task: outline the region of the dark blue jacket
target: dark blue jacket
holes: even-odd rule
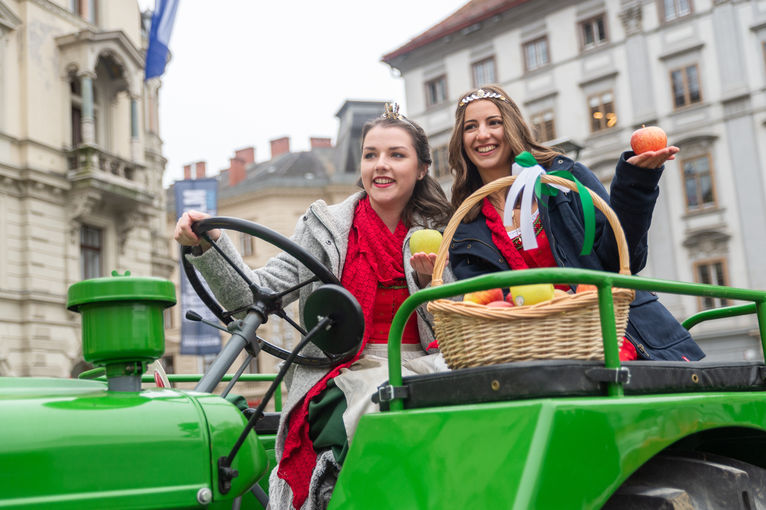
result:
[[[594,174],[586,167],[563,156],[556,159],[547,171],[568,170],[585,185],[604,199],[617,214],[627,239],[631,272],[635,274],[643,268],[646,262],[648,245],[647,240],[652,214],[659,191],[658,184],[662,171],[635,167],[625,160],[634,154],[627,152],[621,155],[609,195]],[[582,207],[577,193],[561,193],[549,198],[546,206],[539,207],[540,215],[554,257],[559,267],[574,267],[619,272],[619,257],[616,243],[606,217],[596,209],[596,230],[593,251],[587,256],[580,255],[583,240]],[[653,293],[639,290],[630,306],[629,320],[625,335],[635,346],[640,357],[646,359],[696,361],[705,356],[687,331],[658,300]],[[484,216],[480,213],[476,219],[468,223],[461,223],[455,233],[449,248],[449,260],[456,279],[464,279],[492,272],[510,270],[509,266],[499,250],[494,244]]]

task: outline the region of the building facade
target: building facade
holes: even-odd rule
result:
[[[5,241],[0,257],[0,375],[68,377],[83,369],[79,315],[65,310],[68,286],[83,279],[109,275],[114,270],[140,276],[170,277],[173,266],[167,250],[162,175],[165,166],[157,116],[159,80],[143,81],[148,16],[142,16],[136,0],[0,0],[0,236]]]
[[[446,19],[382,58],[384,62],[401,73],[405,83],[408,114],[425,127],[434,149],[434,172],[448,187],[447,144],[451,134],[456,104],[464,92],[487,83],[499,83],[517,103],[540,140],[570,150],[609,187],[618,154],[628,149],[631,132],[644,124],[661,126],[680,151],[675,161],[667,163],[649,237],[650,257],[642,276],[766,290],[766,273],[760,267],[760,258],[766,249],[766,171],[763,160],[766,135],[766,2],[759,0],[561,0],[473,0]],[[702,323],[691,330],[711,360],[755,359],[761,356],[755,317],[748,316]],[[715,298],[663,295],[661,299],[680,320],[706,308],[736,303]]]

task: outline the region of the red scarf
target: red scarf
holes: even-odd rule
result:
[[[402,246],[408,230],[400,220],[393,234],[370,206],[369,197],[364,197],[357,205],[351,230],[349,234],[347,254],[340,283],[353,294],[361,306],[366,324],[372,324],[373,306],[378,285],[390,286],[398,279],[404,278]],[[284,451],[278,469],[278,476],[287,482],[293,493],[293,507],[298,510],[308,497],[311,475],[316,464],[316,454],[309,436],[308,409],[309,402],[326,388],[328,382],[359,358],[369,337],[369,331],[366,327],[361,348],[352,360],[334,368],[319,381],[290,413]]]

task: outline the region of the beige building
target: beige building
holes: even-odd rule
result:
[[[766,1],[719,0],[475,0],[382,58],[404,78],[408,114],[424,126],[434,149],[435,171],[446,182],[450,180],[446,162],[447,144],[451,134],[456,103],[464,92],[487,83],[499,83],[515,100],[541,140],[566,149],[594,171],[605,184],[611,181],[617,156],[628,148],[632,131],[643,124],[661,126],[681,152],[665,171],[649,237],[649,260],[641,275],[671,280],[710,283],[753,289],[766,289],[766,274],[760,263],[766,248],[766,128]],[[691,331],[712,360],[754,359],[762,356],[755,317],[747,316],[700,324]],[[661,299],[678,318],[686,318],[700,310],[735,303],[717,298],[665,295]]]
[[[169,277],[173,267],[167,251],[162,180],[165,162],[158,130],[157,103],[159,80],[143,81],[146,29],[136,0],[0,0],[0,235],[4,245],[0,258],[0,375],[66,377],[81,368],[80,316],[65,309],[68,286],[80,280],[128,270],[135,276]]]
[[[309,151],[291,152],[289,138],[271,140],[271,154],[268,160],[256,164],[254,148],[237,149],[230,161],[230,167],[221,171],[216,178],[218,182],[218,216],[236,217],[260,224],[288,237],[292,235],[296,224],[312,202],[322,199],[331,204],[340,202],[358,189],[356,183],[359,178],[359,164],[361,160],[360,135],[364,122],[381,114],[385,103],[376,101],[347,101],[336,114],[339,119],[339,128],[334,147],[329,138],[311,138]],[[178,373],[201,373],[207,362],[198,355],[180,355],[180,327],[182,319],[180,307],[176,306],[166,321],[166,349],[165,366]],[[238,247],[246,263],[251,267],[260,267],[280,251],[266,242],[247,235],[229,231],[229,235]],[[296,330],[282,319],[272,317],[259,330],[259,336],[273,344],[289,350],[300,337]],[[275,373],[278,359],[266,353],[262,353],[246,372]],[[185,178],[205,178],[206,168],[205,162],[197,162],[184,167]],[[168,191],[168,232],[172,231],[177,218],[172,187]],[[256,386],[237,386],[237,391],[253,401],[258,398],[259,392]],[[297,306],[294,302],[286,309],[292,320],[299,321]],[[178,263],[174,267],[173,280],[179,285]],[[177,261],[179,252],[176,243],[170,242]]]

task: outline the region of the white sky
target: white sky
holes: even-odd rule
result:
[[[392,100],[402,103],[402,111],[406,114],[403,80],[393,76],[389,67],[379,61],[383,55],[396,49],[459,9],[469,0],[390,0],[373,2],[366,0],[242,0],[208,1],[182,0],[179,6],[170,42],[172,58],[166,69],[160,94],[160,126],[164,155],[168,160],[164,181],[166,186],[183,176],[183,165],[201,160],[207,161],[208,177],[228,167],[235,150],[249,146],[256,147],[256,162],[270,158],[270,140],[284,136],[290,136],[292,151],[308,150],[310,136],[331,137],[334,144],[338,126],[335,115],[346,99],[369,100]],[[138,0],[142,9],[154,7],[154,0]]]

